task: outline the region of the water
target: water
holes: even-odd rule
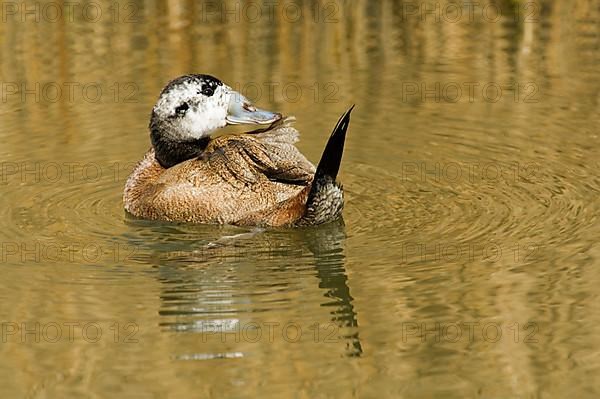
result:
[[[596,376],[600,372],[598,282],[600,222],[598,158],[600,23],[598,1],[499,2],[458,15],[453,3],[428,3],[429,15],[418,2],[281,2],[270,15],[264,3],[252,3],[262,12],[233,2],[208,4],[161,2],[95,3],[102,17],[78,5],[70,12],[63,3],[39,3],[34,15],[26,16],[19,2],[2,11],[0,59],[2,88],[0,233],[2,244],[0,379],[3,397],[362,397],[598,397],[600,389]],[[148,114],[163,85],[172,77],[191,72],[214,74],[265,108],[297,116],[301,150],[315,162],[338,116],[356,102],[340,175],[347,201],[343,223],[294,230],[204,226],[139,221],[126,216],[121,205],[122,186],[130,170],[148,148]],[[53,6],[64,12],[56,21]]]

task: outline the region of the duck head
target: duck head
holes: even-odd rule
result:
[[[150,123],[150,130],[152,143],[155,150],[156,158],[162,166],[167,168],[186,160],[200,155],[208,143],[211,134],[220,128],[235,124],[251,124],[268,125],[281,119],[281,114],[258,109],[251,104],[249,100],[216,78],[209,75],[186,75],[177,78],[167,84],[161,93],[157,102],[152,111]]]

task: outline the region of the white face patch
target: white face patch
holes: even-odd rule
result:
[[[161,128],[169,132],[173,137],[184,140],[197,139],[210,136],[216,130],[226,125],[230,98],[234,93],[231,88],[223,84],[192,79],[187,81],[182,81],[165,90],[162,94],[154,107],[153,111]]]

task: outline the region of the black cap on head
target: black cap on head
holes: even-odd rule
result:
[[[202,74],[189,74],[187,75],[183,75],[174,79],[168,83],[162,91],[161,95],[183,84],[187,84],[191,83],[196,84],[201,84],[202,88],[202,94],[211,97],[217,87],[223,85],[222,81],[215,77],[210,75]]]

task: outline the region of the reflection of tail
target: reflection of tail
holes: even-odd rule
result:
[[[349,124],[351,112],[355,106],[352,106],[339,120],[330,137],[327,143],[317,168],[310,192],[308,197],[306,212],[299,224],[319,224],[329,222],[336,219],[340,215],[343,208],[343,193],[342,186],[335,181],[340,165],[342,157],[346,133]]]

